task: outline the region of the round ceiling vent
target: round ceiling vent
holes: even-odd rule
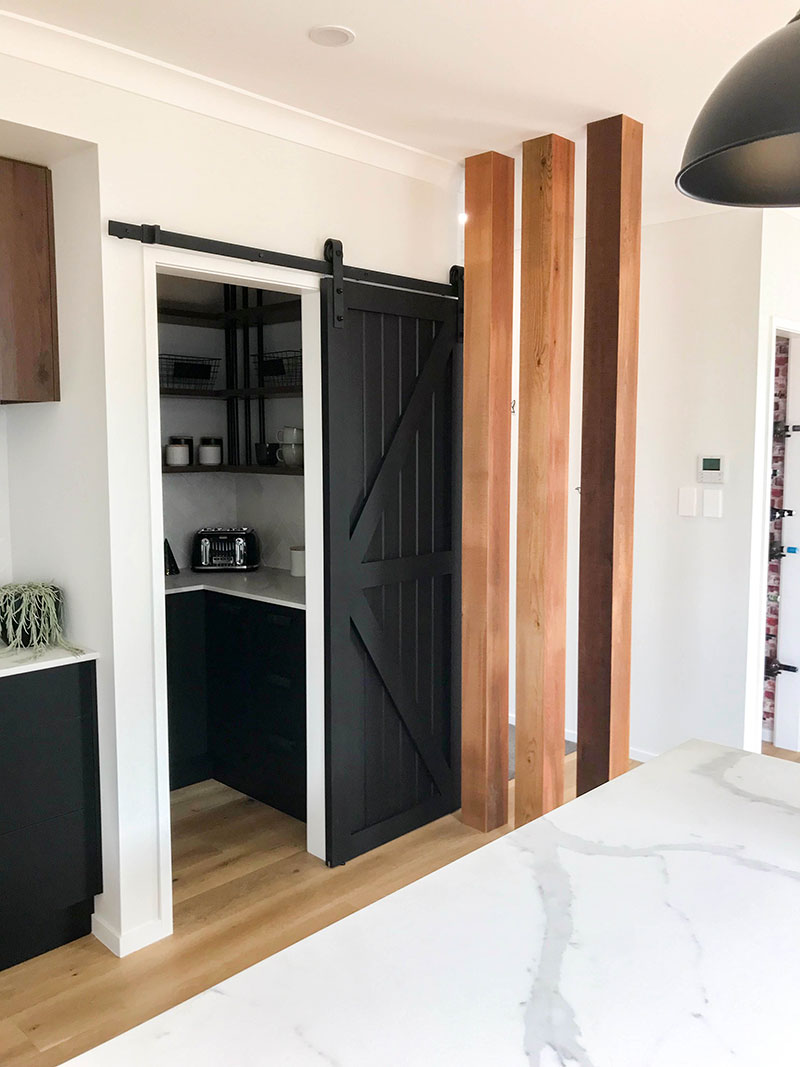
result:
[[[312,42],[318,45],[326,47],[338,47],[351,44],[355,39],[355,33],[347,27],[331,25],[313,27],[310,31],[308,35]]]

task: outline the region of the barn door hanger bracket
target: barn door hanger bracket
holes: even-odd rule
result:
[[[329,238],[325,241],[324,250],[324,257],[330,265],[333,284],[333,328],[343,328],[345,315],[343,250],[342,241]]]

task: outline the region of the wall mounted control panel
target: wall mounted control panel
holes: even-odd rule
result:
[[[702,455],[697,457],[697,481],[701,483],[706,483],[719,484],[725,482],[725,460],[723,456],[719,455]]]

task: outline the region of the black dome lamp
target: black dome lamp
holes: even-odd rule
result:
[[[690,134],[676,183],[679,190],[688,196],[702,201],[733,206],[766,207],[800,206],[800,16],[799,12],[790,23],[771,35],[745,55],[720,82],[701,111]]]

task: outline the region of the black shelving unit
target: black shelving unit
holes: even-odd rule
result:
[[[265,387],[263,371],[258,371],[274,354],[266,350],[265,330],[266,326],[300,321],[300,299],[292,296],[274,303],[265,303],[263,290],[231,285],[223,285],[223,310],[200,310],[166,304],[159,305],[159,321],[163,323],[221,329],[225,330],[224,388],[193,389],[161,385],[161,396],[196,400],[225,402],[227,419],[226,463],[216,467],[193,465],[182,467],[163,467],[163,473],[243,473],[302,476],[304,469],[284,466],[261,467],[254,462],[254,444],[266,438],[266,402],[271,399],[303,397],[299,354],[287,370],[285,387],[273,382]]]

